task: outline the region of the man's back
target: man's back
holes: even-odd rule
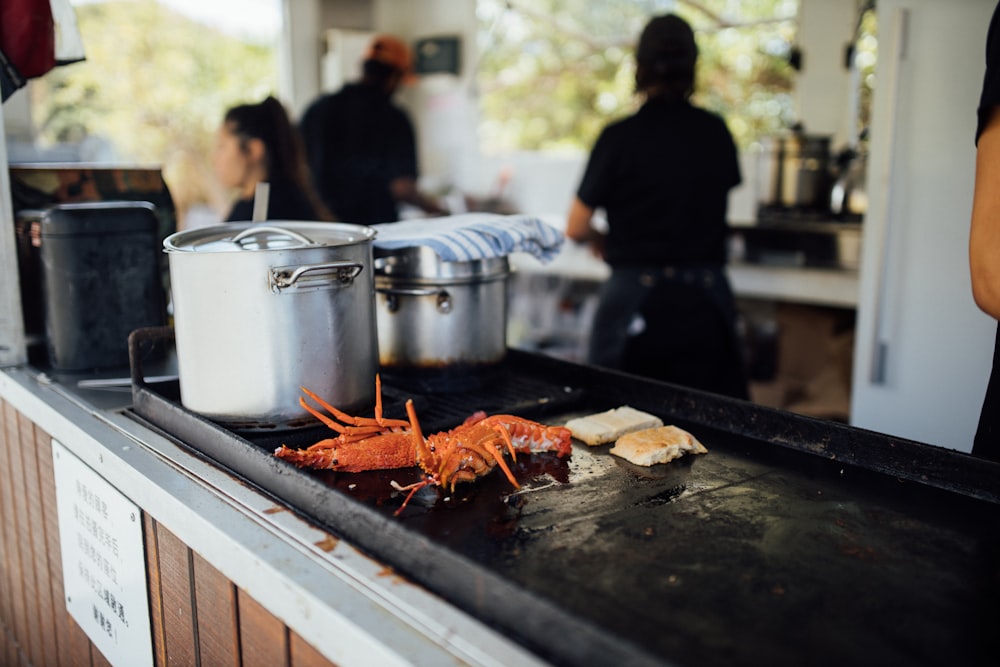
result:
[[[315,188],[324,202],[338,220],[359,224],[371,224],[394,221],[399,218],[396,202],[390,189],[391,180],[401,177],[417,178],[415,139],[411,122],[402,110],[393,105],[389,96],[377,88],[360,84],[349,84],[336,93],[321,97],[308,108],[301,121],[301,131]]]

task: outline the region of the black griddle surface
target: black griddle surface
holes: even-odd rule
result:
[[[188,415],[171,400],[137,389],[137,413],[287,503],[294,510],[351,541],[394,568],[558,664],[799,665],[974,664],[998,649],[995,629],[1000,621],[1000,506],[983,480],[996,480],[997,467],[946,450],[810,420],[646,381],[514,354],[507,378],[460,397],[417,397],[418,414],[427,414],[428,432],[456,425],[479,402],[502,398],[510,386],[530,387],[543,398],[520,397],[523,415],[558,425],[570,417],[630,403],[693,432],[710,452],[650,468],[636,467],[608,453],[609,445],[591,448],[576,441],[568,460],[549,454],[521,457],[513,468],[523,487],[517,493],[498,471],[448,496],[430,488],[419,493],[399,518],[392,515],[403,499],[388,483],[419,480],[416,470],[345,473],[300,470],[269,455],[276,440],[314,437],[307,431],[246,440]],[[149,408],[149,403],[181,410],[185,423],[179,428]],[[958,469],[966,478],[951,488],[928,471]],[[387,411],[399,409],[395,388],[387,387]],[[747,422],[753,435],[732,425]]]

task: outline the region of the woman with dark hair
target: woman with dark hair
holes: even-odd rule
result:
[[[267,220],[323,220],[331,217],[313,192],[299,137],[291,123],[283,105],[274,97],[268,97],[260,103],[239,105],[228,110],[218,131],[213,156],[213,163],[218,178],[224,186],[237,189],[239,197],[226,217],[226,221],[248,221],[252,219],[256,187],[261,181],[269,184]]]
[[[736,325],[736,308],[725,271],[728,191],[742,181],[735,146],[723,118],[691,104],[698,50],[692,28],[676,14],[654,17],[643,30],[636,51],[636,89],[646,100],[638,112],[605,128],[595,144],[567,219],[567,236],[578,242],[587,242],[610,266],[613,273],[602,289],[587,356],[591,363],[744,399],[748,391]],[[607,234],[590,225],[597,208],[603,208],[607,218]]]

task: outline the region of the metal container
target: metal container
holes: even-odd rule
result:
[[[350,224],[282,221],[256,224],[232,223],[177,232],[165,239],[172,285],[176,344],[182,404],[189,409],[240,431],[291,429],[316,423],[299,405],[300,386],[312,390],[338,408],[358,412],[374,403],[374,381],[377,365],[371,242],[376,232],[372,228]]]
[[[390,375],[443,379],[450,376],[453,388],[461,389],[475,372],[489,367],[503,360],[506,352],[507,279],[510,273],[507,257],[460,262],[444,262],[427,246],[388,251],[375,249],[375,281],[379,360],[382,371]]]
[[[831,174],[830,137],[795,132],[787,135],[770,137],[764,141],[765,148],[762,154],[763,163],[759,172],[762,177],[759,199],[761,207],[822,211],[828,211],[830,202]]]
[[[830,201],[830,212],[839,219],[849,221],[861,221],[867,211],[868,200],[866,187],[867,175],[867,154],[853,150],[847,150],[838,155],[838,175],[831,188]]]
[[[128,336],[136,328],[162,325],[166,319],[164,290],[160,279],[157,230],[158,222],[153,205],[145,202],[104,202],[63,203],[46,208],[40,219],[39,245],[45,337],[49,365],[57,371],[94,371],[128,366]]]

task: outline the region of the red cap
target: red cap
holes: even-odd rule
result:
[[[364,55],[364,60],[374,60],[392,67],[404,75],[404,80],[408,81],[414,79],[413,68],[413,57],[411,49],[403,40],[391,35],[377,35],[373,39]]]

